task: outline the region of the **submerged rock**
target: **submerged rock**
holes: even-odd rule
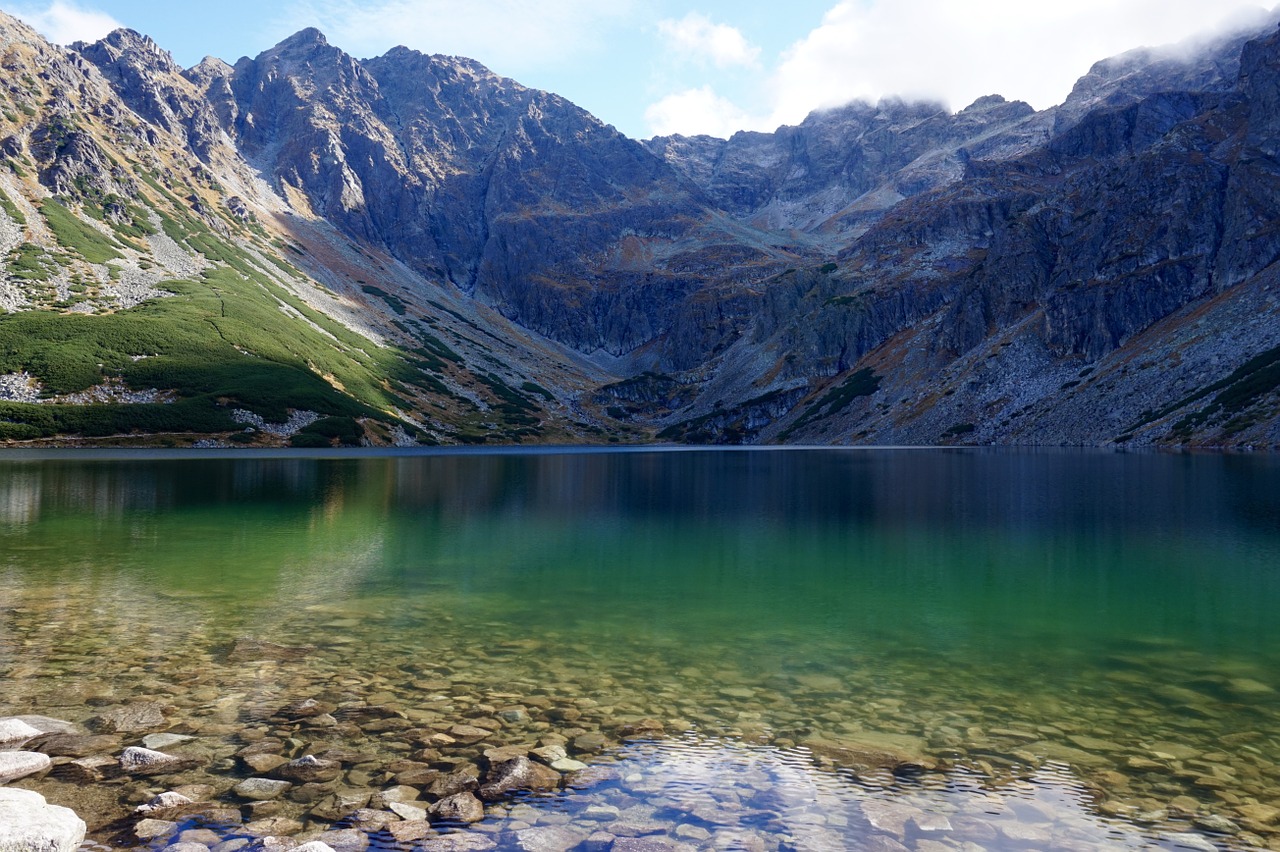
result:
[[[94,731],[105,734],[116,733],[139,733],[145,731],[154,731],[168,726],[162,706],[154,702],[138,702],[108,709],[86,723]]]
[[[559,787],[562,779],[560,774],[549,767],[531,761],[526,757],[521,757],[493,766],[479,792],[480,798],[489,801],[495,801],[514,791],[523,790],[551,790]]]
[[[258,778],[249,778],[233,787],[235,794],[242,798],[257,801],[274,800],[290,789],[292,785],[289,781]]]
[[[473,823],[481,821],[484,817],[484,804],[470,792],[461,792],[442,799],[430,807],[428,812],[433,820],[467,823]]]
[[[272,773],[275,777],[288,781],[300,783],[322,783],[336,779],[341,773],[342,767],[339,762],[317,757],[313,755],[308,755],[283,764],[275,768]]]
[[[236,640],[226,659],[230,662],[268,661],[291,661],[303,659],[316,650],[315,646],[287,646],[248,637],[243,637]]]
[[[192,758],[180,757],[136,746],[126,748],[119,758],[120,769],[129,774],[145,776],[167,774],[181,771],[194,767],[198,762]]]
[[[73,852],[84,839],[87,824],[69,808],[49,804],[39,793],[22,789],[0,788],[0,852]]]
[[[120,737],[108,735],[88,735],[57,733],[41,735],[25,744],[30,750],[39,751],[52,756],[62,756],[80,758],[112,752],[120,746]]]

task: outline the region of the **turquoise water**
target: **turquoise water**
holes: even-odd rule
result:
[[[505,703],[532,709],[530,723],[503,727],[490,744],[529,743],[558,731],[604,732],[607,744],[576,756],[594,767],[621,767],[583,791],[490,806],[489,819],[468,831],[517,849],[520,831],[607,829],[581,814],[618,801],[667,826],[670,841],[709,848],[855,848],[874,834],[911,847],[923,841],[1025,849],[1034,828],[1061,824],[1065,844],[1266,846],[1280,834],[1280,699],[1280,459],[1269,457],[962,450],[816,450],[264,457],[61,457],[0,462],[0,715],[38,713],[81,723],[112,703],[161,698],[174,731],[192,731],[204,768],[176,780],[211,783],[219,801],[240,805],[224,788],[247,773],[232,757],[250,727],[288,700],[316,694],[391,706],[418,725],[472,718]],[[788,805],[821,818],[797,823],[737,795],[742,814],[730,827],[680,810],[664,777],[695,798],[699,785],[673,770],[695,759],[732,769],[701,786],[723,791],[753,772],[769,795],[803,789]],[[74,791],[55,774],[28,785],[99,815],[101,827],[164,780]],[[226,652],[239,637],[316,648],[301,663],[234,662]],[[408,743],[348,728],[343,735],[389,762],[409,754]],[[949,830],[875,815],[878,801],[951,818]],[[911,771],[865,765],[832,748],[889,748]],[[666,737],[628,743],[615,729],[643,717],[661,721]],[[330,829],[298,802],[283,808],[307,833]],[[379,783],[368,768],[349,771],[340,784]],[[1009,814],[994,816],[990,796],[999,796]],[[985,813],[984,828],[962,828]]]

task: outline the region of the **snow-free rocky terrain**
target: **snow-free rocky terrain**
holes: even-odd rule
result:
[[[400,49],[359,61],[308,29],[235,66],[213,58],[185,70],[146,36],[120,29],[98,43],[57,46],[0,13],[0,413],[0,439],[15,442],[271,445],[632,442],[1280,446],[1280,40],[1275,20],[1179,49],[1141,49],[1094,65],[1062,105],[1041,112],[992,94],[955,113],[936,104],[891,100],[824,111],[777,132],[633,141],[557,95],[525,88],[471,60]]]

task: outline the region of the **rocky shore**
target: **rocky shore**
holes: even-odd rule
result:
[[[323,604],[209,620],[205,597],[155,599],[143,589],[117,589],[111,607],[94,607],[92,583],[18,597],[3,614],[6,693],[0,711],[0,802],[36,840],[3,838],[0,851],[51,852],[90,850],[129,848],[172,852],[385,851],[655,852],[674,849],[821,850],[846,848],[930,852],[984,848],[1101,848],[1280,849],[1280,769],[1275,761],[1273,687],[1219,660],[1161,648],[1109,660],[1110,671],[1064,689],[1045,684],[1002,695],[982,673],[940,663],[907,668],[875,653],[839,670],[821,663],[837,653],[808,637],[768,646],[781,661],[804,651],[804,666],[759,675],[759,646],[670,647],[621,626],[614,648],[585,644],[570,631],[530,639],[517,624],[448,615],[461,609],[443,593],[414,604],[375,599],[356,607]],[[226,635],[226,619],[260,623],[274,618],[270,632]]]
[[[1242,778],[1212,765],[1211,755],[1173,743],[1160,744],[1147,758],[1115,756],[1121,745],[1059,731],[1072,745],[1051,743],[1048,730],[995,729],[967,734],[947,749],[906,735],[869,731],[837,738],[817,733],[797,742],[781,732],[769,737],[751,725],[751,711],[739,711],[746,724],[716,748],[688,744],[665,755],[663,743],[697,727],[693,719],[641,717],[626,700],[609,707],[590,697],[476,689],[472,672],[417,676],[404,685],[421,697],[410,704],[384,675],[317,668],[317,648],[244,637],[218,652],[221,663],[243,669],[249,692],[231,693],[197,681],[160,701],[89,697],[90,717],[74,722],[37,715],[0,717],[0,783],[0,826],[1,852],[71,852],[88,836],[84,849],[128,848],[184,852],[365,852],[370,849],[459,852],[513,849],[528,852],[653,852],[702,849],[784,850],[856,848],[934,852],[993,847],[1091,849],[1106,841],[1132,848],[1280,849],[1280,807],[1240,796]],[[1143,773],[1196,776],[1194,784],[1230,806],[1230,817],[1183,793],[1161,801],[1130,787]],[[763,698],[754,688],[724,686],[720,697],[750,708]],[[796,682],[801,692],[836,691],[837,680],[812,674]],[[787,791],[797,774],[822,778],[804,801]],[[538,643],[512,641],[492,649],[496,658],[538,650]],[[1058,787],[1035,775],[1060,768]],[[1128,789],[1131,799],[1105,794],[1105,786]],[[995,741],[1019,743],[1001,758]],[[1071,790],[1067,805],[1051,798]],[[1094,781],[1079,781],[1068,764]]]

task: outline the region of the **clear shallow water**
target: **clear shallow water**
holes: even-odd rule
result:
[[[1269,457],[1124,455],[1082,452],[832,451],[455,455],[332,459],[278,458],[17,461],[0,465],[0,714],[39,713],[77,722],[132,699],[160,700],[201,768],[178,777],[74,786],[56,777],[26,783],[104,826],[146,795],[186,783],[213,783],[213,799],[241,804],[226,788],[248,774],[232,755],[251,738],[289,733],[268,719],[285,702],[316,695],[336,706],[388,705],[418,729],[489,717],[503,705],[526,707],[530,719],[502,726],[487,742],[496,745],[603,731],[608,741],[575,757],[615,769],[561,795],[494,807],[473,834],[504,848],[567,839],[634,823],[693,848],[857,848],[877,837],[919,849],[936,842],[992,848],[1275,844],[1280,792],[1280,463]],[[340,787],[386,786],[395,760],[413,760],[420,742],[346,722],[333,729],[291,731],[310,748],[357,747],[372,759],[348,766]],[[226,651],[241,637],[317,648],[297,662],[232,661]],[[920,769],[897,774],[848,759],[847,747],[888,749]],[[621,745],[616,728],[645,717],[662,721],[668,738]],[[312,833],[330,828],[299,802],[281,802],[279,812]]]

